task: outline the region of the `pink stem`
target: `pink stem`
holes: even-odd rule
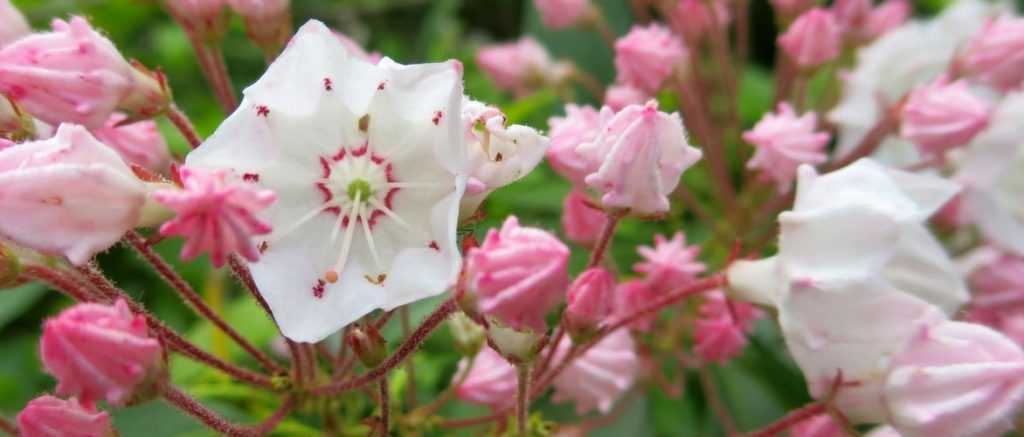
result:
[[[528,435],[527,426],[527,420],[529,413],[530,396],[529,395],[531,368],[529,364],[521,364],[517,366],[517,397],[516,408],[517,430],[519,437],[525,437]]]
[[[826,408],[825,405],[819,402],[815,402],[806,405],[796,410],[790,412],[777,421],[747,435],[747,437],[772,437],[787,430],[796,424],[806,419],[825,412]]]
[[[268,304],[259,291],[248,268],[237,256],[233,254],[228,258],[229,265],[236,277],[244,286],[269,316],[273,319],[273,313]]]
[[[199,147],[202,142],[201,137],[188,117],[176,104],[171,103],[168,108],[165,115],[168,119],[185,138],[192,149]]]
[[[288,397],[276,411],[270,417],[263,421],[260,425],[256,426],[254,430],[257,435],[262,436],[270,434],[280,423],[285,418],[295,409],[297,403],[293,397]]]
[[[258,435],[257,431],[236,425],[225,419],[216,412],[202,404],[195,399],[175,387],[167,385],[164,389],[162,393],[163,398],[170,404],[199,420],[212,429],[227,436],[236,437],[248,437]]]
[[[417,390],[415,368],[414,361],[410,360],[406,362],[405,369],[407,377],[407,409],[411,410],[415,408],[418,402],[417,395]],[[399,309],[403,337],[408,338],[411,333],[411,323],[408,304]]]
[[[617,226],[623,215],[616,212],[608,212],[606,216],[606,221],[599,237],[595,244],[587,267],[591,268],[599,266],[605,256],[615,232]]]
[[[381,411],[380,417],[381,423],[381,436],[386,437],[390,436],[390,400],[388,388],[388,380],[386,375],[380,378],[378,385],[379,404]]]
[[[709,405],[717,417],[726,435],[732,437],[741,435],[737,430],[736,423],[722,399],[719,393],[710,371],[707,367],[702,365],[697,370],[701,385]]]

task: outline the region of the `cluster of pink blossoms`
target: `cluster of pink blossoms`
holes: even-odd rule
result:
[[[546,426],[530,418],[530,403],[551,389],[551,401],[574,403],[579,422],[559,424],[561,432],[585,432],[598,425],[587,414],[607,414],[648,382],[676,391],[662,368],[701,372],[702,389],[724,430],[738,431],[708,372],[742,354],[756,330],[779,330],[815,401],[754,433],[758,435],[837,436],[870,423],[872,436],[997,436],[1015,427],[1024,398],[1024,153],[1020,146],[1024,105],[1024,20],[995,5],[961,0],[930,21],[910,21],[910,1],[838,0],[825,9],[808,0],[772,0],[780,27],[775,99],[758,122],[743,120],[739,110],[749,11],[725,1],[634,2],[641,23],[617,37],[598,6],[586,0],[535,0],[534,4],[548,28],[595,30],[605,41],[616,72],[614,83],[602,84],[570,61],[554,59],[533,37],[479,49],[475,60],[497,87],[520,97],[551,88],[565,100],[564,114],[548,119],[548,132],[513,123],[500,108],[473,99],[463,87],[464,65],[459,61],[406,65],[372,52],[314,19],[293,32],[288,0],[166,0],[164,6],[188,37],[216,100],[230,114],[205,141],[175,104],[163,73],[130,61],[83,17],[54,20],[51,31],[33,32],[8,0],[0,0],[0,286],[41,280],[79,302],[44,322],[38,355],[57,387],[27,404],[11,427],[25,437],[56,435],[117,436],[106,408],[122,408],[161,398],[223,435],[268,435],[293,413],[320,414],[327,427],[338,426],[337,397],[358,396],[375,384],[377,408],[359,429],[386,437],[394,429],[486,425],[525,436]],[[94,259],[120,241],[135,251],[185,302],[253,359],[255,370],[207,352],[154,316],[102,272]],[[152,247],[168,237],[185,239],[179,258],[190,262],[205,253],[215,268],[227,265],[280,331],[289,361],[270,355],[222,317]],[[487,216],[487,196],[526,177],[544,161],[567,182],[560,234],[590,256],[579,270],[571,261],[574,248],[524,212],[507,217],[479,241],[460,232]],[[234,424],[172,384],[171,353],[209,366],[279,402],[274,412],[252,427]],[[390,377],[439,326],[446,326],[461,360],[445,395],[420,407],[391,401]],[[267,71],[238,100],[219,46],[229,29],[230,9],[244,20],[246,34],[268,59]],[[447,298],[391,351],[382,330],[397,310],[408,326],[408,305],[448,292]],[[165,115],[193,147],[183,160],[171,155],[153,119]],[[438,411],[450,397],[491,408],[491,415],[465,420],[443,418]],[[615,251],[622,235],[654,235],[652,245]],[[600,107],[575,101],[578,83]],[[400,377],[416,392],[413,363]],[[623,256],[636,256],[632,269],[620,267]],[[831,89],[810,91],[818,77]]]

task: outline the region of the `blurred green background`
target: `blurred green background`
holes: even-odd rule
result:
[[[295,24],[315,17],[367,46],[404,63],[460,58],[466,66],[466,92],[473,98],[502,106],[512,121],[546,130],[548,117],[561,114],[563,102],[553,92],[542,92],[517,100],[495,90],[473,63],[474,50],[482,44],[532,34],[545,43],[556,57],[569,59],[607,83],[614,77],[610,49],[594,34],[578,31],[550,31],[542,28],[529,0],[293,0]],[[44,29],[51,18],[83,13],[110,37],[126,55],[168,74],[178,103],[192,118],[203,135],[210,134],[224,116],[211,96],[183,33],[152,0],[14,0],[38,29]],[[726,366],[712,369],[723,397],[743,430],[755,429],[809,400],[801,376],[787,357],[772,322],[762,321],[743,355]],[[0,414],[11,417],[30,399],[53,388],[55,381],[41,372],[36,346],[42,320],[69,304],[67,299],[36,284],[0,292]],[[615,422],[596,436],[721,435],[695,374],[681,374],[674,362],[656,363],[667,376],[684,382],[682,396],[670,397],[659,389],[642,390],[623,406]],[[121,285],[171,325],[214,351],[244,362],[244,356],[193,315],[168,287],[127,251],[117,247],[100,257],[103,268]],[[509,214],[518,215],[522,222],[558,232],[562,200],[570,186],[544,166],[520,182],[490,196],[486,220],[472,229],[479,237]],[[178,241],[160,243],[159,250],[225,312],[230,322],[256,343],[269,345],[277,334],[248,296],[239,292],[229,280],[208,269],[205,258],[186,264],[177,261]],[[171,364],[175,381],[231,418],[251,423],[269,414],[278,404],[273,396],[230,383],[221,375],[180,359]],[[741,106],[744,124],[751,125],[771,104],[773,81],[770,71],[775,30],[769,6],[764,0],[752,2],[752,63],[744,75]],[[210,435],[202,426],[161,403],[155,402],[114,412],[116,424],[124,437]],[[684,229],[691,244],[705,241],[708,231],[684,212],[675,211],[663,222],[626,221],[615,238],[613,256],[624,272],[637,258],[635,246],[650,243],[654,234]],[[430,399],[449,383],[459,357],[450,346],[446,328],[434,335],[415,359],[420,399]],[[261,53],[246,40],[241,20],[235,17],[224,50],[235,85],[239,90],[259,77],[265,66]],[[603,0],[599,2],[615,31],[621,34],[633,23],[627,0]],[[284,423],[277,435],[316,435],[318,424],[312,417],[300,416]],[[342,410],[353,426],[373,408],[364,395],[343,399]],[[536,406],[549,421],[573,420],[572,407],[552,404],[546,398]],[[457,402],[441,413],[451,417],[470,417],[486,413],[485,409]],[[709,190],[701,172],[688,172],[686,183],[705,201]],[[178,155],[188,150],[181,137],[166,124],[161,127]],[[943,0],[916,1],[917,13],[926,14],[941,8]],[[725,248],[709,248],[704,255],[711,264],[721,261]],[[405,375],[397,371],[391,384],[396,395],[404,389]],[[436,301],[416,304],[413,318],[424,316]],[[576,247],[573,259],[574,272],[585,262],[586,252]],[[588,94],[578,89],[579,101],[590,103]],[[672,109],[672,98],[665,95],[663,109]],[[393,346],[399,334],[392,328],[388,334]],[[689,347],[652,343],[655,348]],[[363,430],[355,426],[348,431],[358,436]]]

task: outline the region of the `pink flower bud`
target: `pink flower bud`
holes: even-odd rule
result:
[[[344,47],[350,56],[363,60],[372,64],[376,64],[384,57],[378,52],[368,53],[359,43],[342,33],[335,31],[335,35]]]
[[[156,394],[155,390],[167,375],[162,360],[161,344],[158,340],[150,337],[145,317],[133,314],[124,301],[119,299],[114,305],[88,303],[76,305],[45,322],[40,345],[41,357],[46,370],[58,380],[57,392],[62,395],[77,397],[87,404],[102,399],[115,406],[123,406]]]
[[[586,160],[576,152],[576,148],[582,144],[593,140],[598,135],[600,119],[598,112],[593,107],[570,104],[565,107],[566,113],[565,117],[553,117],[549,119],[550,135],[550,144],[546,154],[549,163],[555,171],[578,186],[585,185],[584,179],[591,171]]]
[[[788,22],[816,5],[816,0],[770,0],[775,13],[781,17],[784,22]]]
[[[91,28],[88,22],[80,17],[73,17],[67,22],[57,19],[52,22],[53,32],[30,35],[0,49],[0,91],[15,101],[36,118],[55,125],[65,122],[81,124],[91,128],[102,126],[121,102],[132,93],[135,80],[134,70],[111,42]]]
[[[275,201],[276,197],[272,191],[262,189],[256,184],[237,179],[226,169],[211,170],[186,167],[180,170],[180,176],[183,186],[182,190],[163,190],[154,194],[155,200],[177,211],[177,217],[163,224],[160,229],[160,234],[182,236],[188,239],[181,252],[182,259],[191,259],[203,252],[210,253],[213,265],[222,266],[229,254],[237,253],[251,261],[259,260],[259,253],[253,242],[253,236],[271,233],[271,225],[256,217],[258,213],[267,208]]]
[[[94,129],[93,133],[97,139],[116,150],[125,161],[143,168],[159,173],[165,172],[168,168],[171,158],[166,141],[160,133],[156,123],[150,119],[122,125],[127,118],[123,113],[115,113],[102,128]]]
[[[569,240],[582,246],[589,247],[597,240],[607,220],[605,212],[592,205],[586,193],[579,189],[575,189],[569,193],[565,199],[561,221],[563,232]]]
[[[1024,351],[1005,336],[984,326],[956,321],[945,321],[922,329],[893,360],[885,385],[884,396],[890,422],[900,433],[910,436],[938,435],[975,436],[999,436],[1013,427],[1013,416],[1019,412],[1024,396]]]
[[[650,100],[653,96],[633,86],[625,84],[615,84],[607,88],[605,93],[604,104],[615,111],[619,111],[628,106],[633,105],[640,105]]]
[[[290,0],[226,0],[231,8],[244,18],[246,26],[246,31],[251,41],[269,56],[274,56],[283,48],[291,37],[293,32],[290,10]]]
[[[617,320],[630,315],[643,308],[660,295],[646,280],[635,279],[620,283],[615,292],[616,301],[615,310],[615,318]],[[644,332],[651,331],[657,318],[656,313],[652,315],[639,319],[629,325],[631,329]]]
[[[832,5],[831,10],[842,32],[849,34],[856,34],[860,33],[868,21],[873,8],[873,0],[835,0]]]
[[[704,301],[699,308],[699,318],[695,321],[694,338],[694,352],[706,362],[714,362],[725,363],[740,353],[747,343],[747,333],[752,330],[754,321],[763,316],[763,312],[747,302],[738,302],[729,300],[721,290],[717,290],[703,294]]]
[[[912,12],[912,7],[909,1],[905,0],[887,0],[872,11],[861,31],[862,37],[866,40],[873,40],[903,25],[908,19]]]
[[[819,414],[796,423],[790,430],[790,437],[846,437],[846,432],[827,414]]]
[[[831,12],[821,8],[813,8],[798,17],[785,33],[779,37],[778,44],[798,67],[806,69],[817,67],[836,58],[839,54],[841,39],[841,31],[839,25]]]
[[[578,23],[584,16],[591,6],[589,0],[534,0],[534,5],[539,12],[542,20],[545,26],[552,29],[561,29],[570,27]]]
[[[23,143],[0,150],[0,210],[19,212],[15,214],[0,214],[0,233],[21,245],[49,253],[63,253],[72,263],[81,264],[114,244],[129,230],[138,224],[146,197],[146,188],[114,150],[97,141],[84,127],[72,125],[61,125],[53,139]]]
[[[30,33],[31,29],[24,17],[16,7],[12,4],[10,0],[0,0],[0,47]]]
[[[226,13],[224,0],[167,0],[165,3],[168,11],[191,38],[203,42],[215,42],[220,40],[226,31],[229,19]]]
[[[651,24],[647,26],[634,26],[629,33],[615,42],[615,64],[618,82],[631,85],[652,94],[656,93],[661,88],[662,84],[672,73],[678,64],[682,62],[686,53],[682,43],[677,36],[664,26],[657,24]]]
[[[712,0],[713,11],[708,8],[704,0],[678,0],[668,19],[677,31],[681,31],[687,40],[694,43],[705,37],[714,37],[714,29],[723,29],[728,25],[731,18],[727,2],[720,0]]]
[[[596,267],[587,270],[579,275],[569,288],[567,296],[568,305],[563,316],[567,332],[578,342],[584,342],[597,331],[613,312],[616,285],[614,276],[604,268]]]
[[[576,403],[576,413],[582,415],[595,409],[606,415],[610,412],[615,402],[632,387],[638,374],[639,362],[631,334],[625,329],[620,329],[607,335],[582,355],[572,362],[554,380],[555,392],[552,399],[556,402],[572,401]],[[557,355],[564,357],[570,347],[570,342],[563,342]]]
[[[97,412],[92,406],[84,406],[75,399],[64,400],[45,394],[30,401],[17,417],[18,430],[21,437],[52,437],[56,436],[73,437],[115,437],[119,434],[114,430],[107,412]]]
[[[973,38],[968,44],[964,52],[963,64],[969,75],[981,82],[1004,91],[1019,88],[1024,80],[1024,18],[1006,16],[1002,16],[987,23]]]
[[[484,47],[480,48],[477,54],[477,61],[480,67],[494,82],[499,89],[511,91],[519,95],[527,95],[538,87],[558,79],[560,67],[552,62],[545,48],[533,38],[525,37],[515,42]]]
[[[971,300],[971,307],[998,311],[1003,310],[1012,311],[1024,304],[1024,258],[996,251],[990,259],[983,263],[970,274],[969,281],[971,288],[974,293]]]
[[[831,137],[827,132],[816,132],[817,122],[817,115],[813,112],[806,113],[799,117],[788,103],[780,103],[775,113],[768,113],[750,130],[743,134],[743,139],[757,147],[754,157],[746,164],[748,168],[760,170],[765,178],[775,182],[779,191],[784,192],[789,190],[800,166],[804,164],[819,165],[827,160],[825,148]]]
[[[686,236],[680,231],[673,235],[672,239],[668,240],[662,235],[655,235],[655,247],[645,246],[639,246],[637,251],[645,261],[635,264],[633,268],[635,272],[645,274],[648,284],[659,293],[667,293],[695,279],[697,275],[705,271],[705,265],[696,259],[701,251],[698,245],[686,246]]]
[[[955,147],[966,145],[977,134],[986,127],[989,117],[989,111],[986,104],[971,93],[965,81],[959,80],[951,83],[945,78],[940,78],[930,84],[921,86],[912,91],[902,111],[901,135],[914,143],[923,156],[942,158],[947,151]]]
[[[543,230],[519,226],[517,218],[510,215],[499,231],[493,229],[489,231],[482,245],[469,251],[466,255],[465,276],[469,291],[475,295],[480,313],[495,318],[505,325],[517,330],[530,329],[540,334],[547,331],[545,315],[563,300],[568,284],[567,266],[569,249],[554,236]]]
[[[577,153],[586,158],[594,171],[584,180],[592,187],[604,193],[602,204],[607,208],[626,209],[640,215],[654,215],[667,212],[669,208],[668,196],[676,187],[684,170],[696,163],[701,157],[701,152],[689,145],[678,113],[669,114],[658,111],[656,102],[652,101],[643,106],[633,105],[612,116],[610,108],[603,110],[603,127],[595,141],[579,146]]]
[[[345,340],[362,364],[368,368],[374,368],[384,362],[388,355],[387,342],[378,330],[371,324],[361,325],[363,326],[356,325],[351,328]]]
[[[484,347],[476,356],[470,368],[470,360],[464,359],[459,363],[459,367],[453,379],[453,384],[465,378],[462,383],[456,389],[456,396],[463,401],[484,405],[496,410],[512,406],[516,400],[517,382],[517,371],[515,367],[499,354],[489,347]],[[468,375],[463,375],[468,371]]]

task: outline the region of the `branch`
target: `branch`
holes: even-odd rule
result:
[[[194,126],[188,117],[177,105],[172,102],[169,106],[165,114],[168,119],[186,139],[192,149],[197,148],[202,143],[202,139],[196,130]]]
[[[216,412],[202,404],[176,387],[169,385],[164,387],[162,394],[163,398],[170,404],[199,420],[212,429],[227,436],[234,437],[253,437],[259,435],[255,430],[236,425],[225,419]]]

